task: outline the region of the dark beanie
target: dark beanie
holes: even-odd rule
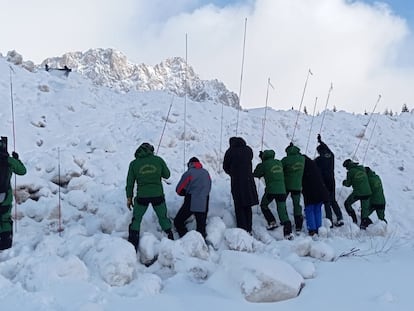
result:
[[[190,157],[189,163],[198,162],[200,162],[198,158],[196,157],[192,157],[191,159]]]

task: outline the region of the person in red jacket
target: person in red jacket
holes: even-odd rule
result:
[[[188,169],[182,176],[176,187],[177,194],[184,197],[184,201],[174,220],[175,227],[180,237],[184,236],[187,232],[187,229],[184,222],[192,215],[194,215],[196,220],[196,230],[206,239],[206,223],[209,201],[209,194],[211,190],[211,178],[208,172],[202,165],[198,158],[192,157],[187,164]]]

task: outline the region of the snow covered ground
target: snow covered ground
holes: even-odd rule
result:
[[[383,114],[357,115],[342,111],[321,111],[316,117],[300,114],[294,140],[304,153],[313,158],[323,116],[322,138],[336,154],[337,198],[340,206],[351,190],[340,186],[346,174],[341,162],[354,156],[360,163],[369,166],[382,177],[387,201],[386,214],[387,226],[372,215],[374,224],[362,233],[346,215],[344,227],[329,229],[328,223],[318,240],[312,240],[304,232],[292,241],[283,240],[282,228],[269,232],[259,208],[253,208],[253,237],[236,228],[228,177],[221,169],[221,159],[228,146],[228,138],[235,135],[236,121],[239,114],[238,135],[244,137],[255,153],[254,165],[258,163],[261,146],[264,108],[240,112],[211,102],[202,104],[185,100],[163,92],[131,92],[124,94],[108,88],[97,87],[73,72],[68,78],[52,75],[44,71],[32,73],[13,65],[13,92],[16,138],[13,142],[9,64],[0,57],[0,134],[9,137],[9,151],[15,147],[29,172],[17,178],[16,228],[13,248],[0,253],[0,301],[3,310],[130,310],[134,309],[177,310],[192,308],[199,310],[273,310],[277,308],[285,310],[412,310],[411,283],[413,279],[414,237],[414,170],[413,157],[414,116],[411,112],[389,117]],[[164,183],[169,217],[174,217],[182,202],[174,190],[189,158],[196,155],[209,171],[213,180],[207,231],[211,245],[205,245],[199,234],[193,231],[180,240],[169,241],[161,231],[154,212],[149,208],[142,223],[140,250],[138,255],[126,240],[131,213],[126,207],[125,188],[127,169],[136,149],[144,141],[154,145],[171,170],[170,184]],[[293,133],[298,111],[278,111],[269,107],[265,124],[264,149],[274,149],[278,158],[282,158]],[[263,194],[264,184],[257,182],[258,193]],[[288,198],[288,210],[292,218],[292,204]],[[334,89],[331,98],[332,106],[335,100]]]

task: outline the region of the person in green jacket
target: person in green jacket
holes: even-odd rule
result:
[[[162,229],[167,235],[169,239],[173,239],[173,234],[171,230],[171,223],[167,215],[167,210],[162,183],[162,178],[168,179],[170,176],[170,171],[162,158],[154,154],[154,147],[148,143],[142,143],[135,152],[135,159],[130,163],[127,176],[126,187],[127,207],[131,210],[133,207],[133,214],[132,221],[129,227],[129,234],[128,241],[138,250],[140,226],[143,217],[150,203],[155,211]],[[133,199],[134,185],[137,184],[137,189],[135,198]]]
[[[275,152],[272,150],[265,150],[260,152],[259,156],[263,162],[258,164],[254,170],[253,175],[258,178],[264,177],[265,183],[266,184],[265,191],[260,204],[262,212],[268,224],[268,229],[271,230],[277,227],[275,218],[268,206],[274,199],[276,202],[278,215],[282,225],[283,225],[284,234],[285,238],[290,239],[292,231],[292,226],[287,214],[286,205],[286,191],[282,161],[275,159]]]
[[[295,228],[296,232],[300,232],[302,230],[303,220],[302,206],[300,204],[301,193],[302,187],[302,179],[304,170],[305,160],[304,156],[300,153],[300,149],[291,143],[285,150],[287,155],[281,161],[283,165],[284,175],[287,195],[291,195],[294,211]]]
[[[369,182],[372,192],[369,202],[369,216],[376,210],[377,218],[387,223],[385,216],[385,208],[386,202],[384,194],[382,182],[380,177],[369,167],[365,167]],[[370,219],[368,217],[368,221],[372,223]]]
[[[342,182],[343,186],[348,187],[352,186],[353,190],[344,203],[346,212],[351,216],[354,223],[357,223],[357,218],[354,210],[351,205],[357,201],[360,201],[361,207],[361,221],[360,228],[364,230],[370,224],[368,216],[369,216],[369,200],[372,193],[367,174],[364,167],[357,162],[354,162],[350,159],[348,159],[343,162],[343,166],[347,169],[347,174],[346,179]]]
[[[7,151],[7,137],[2,137],[0,143],[0,250],[4,250],[12,247],[13,235],[13,222],[11,217],[11,213],[13,198],[13,193],[11,185],[11,178],[13,173],[20,175],[26,175],[26,169],[24,165],[20,160],[19,156],[16,152],[12,151],[12,157],[10,157]]]

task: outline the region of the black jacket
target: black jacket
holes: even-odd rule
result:
[[[327,202],[329,199],[329,194],[324,183],[320,172],[316,164],[313,160],[306,156],[305,157],[305,161],[304,172],[302,180],[302,192],[304,199],[305,206],[322,202]]]
[[[226,152],[224,157],[223,166],[224,171],[231,177],[231,190],[234,202],[236,207],[249,207],[258,204],[258,195],[252,171],[252,166],[253,152],[252,150],[241,137],[231,137],[229,141],[230,145],[229,149]]]
[[[317,148],[319,155],[315,160],[316,165],[318,166],[322,176],[324,182],[326,187],[329,192],[333,192],[335,189],[334,165],[334,154],[325,143],[321,142]]]

